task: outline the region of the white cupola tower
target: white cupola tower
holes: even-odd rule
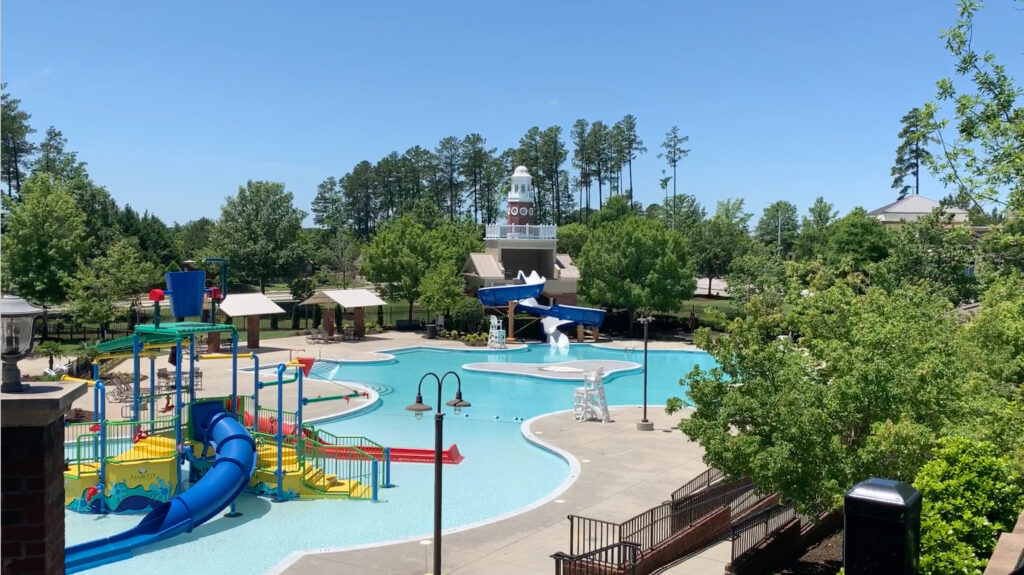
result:
[[[508,197],[508,207],[507,224],[512,225],[533,225],[535,193],[532,183],[532,177],[525,166],[517,166],[511,178],[511,187]]]

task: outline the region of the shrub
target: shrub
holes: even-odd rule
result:
[[[465,298],[453,307],[452,312],[452,320],[456,328],[465,332],[475,331],[479,329],[484,316],[482,305],[478,299],[472,298]]]
[[[923,575],[954,573],[981,573],[994,546],[999,532],[1010,529],[1024,505],[1024,480],[1014,472],[1009,458],[998,454],[997,448],[991,443],[955,437],[942,439],[934,458],[924,465],[917,475],[913,486],[922,492],[921,541],[920,571]]]

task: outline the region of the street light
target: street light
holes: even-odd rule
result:
[[[644,355],[643,378],[643,419],[635,425],[638,431],[653,431],[654,427],[654,423],[647,419],[647,371],[648,331],[649,325],[654,319],[646,310],[641,317],[636,320],[644,326]]]
[[[443,381],[450,375],[455,376],[457,383],[457,391],[454,399],[449,401],[444,404],[451,407],[457,416],[463,407],[471,407],[470,403],[462,399],[461,390],[461,380],[456,372],[449,371],[439,377],[434,372],[429,372],[422,376],[418,385],[415,403],[406,407],[406,410],[414,412],[416,419],[422,419],[424,412],[430,411],[432,407],[423,403],[422,394],[422,383],[428,376],[434,378],[437,383],[437,410],[435,414],[435,467],[434,506],[433,565],[434,575],[441,575],[441,512],[442,490],[442,443],[444,414],[441,410],[441,393]]]
[[[10,294],[4,294],[0,303],[0,324],[2,328],[3,345],[0,351],[0,360],[2,360],[2,383],[0,389],[3,393],[15,393],[27,390],[29,386],[21,384],[21,375],[17,365],[18,360],[25,357],[31,352],[34,342],[34,321],[43,311],[33,306],[21,298]]]

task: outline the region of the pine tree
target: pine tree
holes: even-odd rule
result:
[[[929,162],[932,154],[927,150],[927,144],[938,141],[930,135],[930,130],[922,115],[922,109],[914,107],[901,118],[902,128],[897,136],[902,140],[896,151],[896,159],[890,174],[894,177],[892,188],[900,191],[897,199],[901,200],[908,196],[912,190],[914,195],[918,195],[920,191],[919,184],[920,169],[922,162]],[[912,175],[914,179],[913,186],[905,183],[905,179]]]

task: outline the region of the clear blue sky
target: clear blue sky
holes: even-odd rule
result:
[[[821,194],[844,213],[858,204],[871,209],[894,199],[890,176],[901,115],[934,97],[934,82],[954,68],[937,35],[956,20],[954,0],[659,2],[303,2],[102,2],[12,0],[2,3],[2,79],[28,112],[39,137],[51,123],[61,130],[97,182],[107,187],[118,202],[154,212],[168,223],[218,215],[222,201],[248,179],[282,180],[307,212],[318,183],[329,176],[341,176],[358,163],[417,145],[433,148],[441,137],[479,132],[498,150],[514,146],[530,126],[562,125],[568,143],[568,128],[577,117],[611,124],[631,112],[649,152],[634,163],[635,196],[645,204],[660,201],[658,145],[674,123],[690,138],[691,155],[679,164],[679,191],[693,194],[711,210],[718,199],[741,196],[756,215],[771,201],[789,199],[803,211]],[[995,52],[1020,85],[1024,79],[1024,2],[993,0],[981,12],[974,38],[977,47]],[[921,193],[937,199],[946,193],[927,177]]]

